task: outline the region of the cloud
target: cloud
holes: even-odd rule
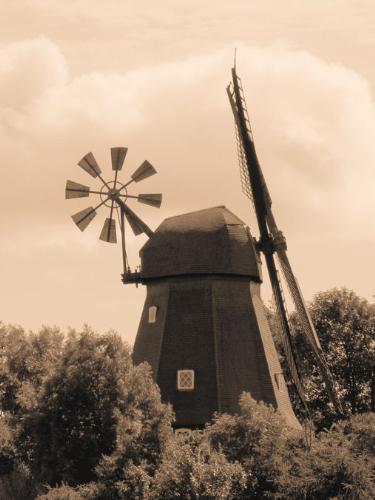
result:
[[[2,123],[6,124],[6,111],[20,114],[27,113],[32,105],[47,92],[54,88],[61,87],[67,83],[68,75],[68,70],[66,62],[59,48],[49,40],[42,37],[33,40],[29,40],[7,44],[0,48],[0,103]]]
[[[373,175],[375,163],[375,151],[373,140],[375,129],[375,110],[373,98],[367,81],[357,74],[341,66],[325,63],[305,52],[285,51],[282,47],[271,51],[264,50],[247,52],[241,58],[246,57],[245,88],[251,108],[251,113],[256,140],[261,160],[268,169],[267,176],[274,188],[271,192],[289,215],[295,207],[299,218],[308,211],[322,216],[342,227],[342,219],[346,220],[345,229],[353,234],[365,229],[362,223],[369,224],[367,215],[374,207],[370,181]],[[284,196],[292,191],[294,196]]]
[[[94,149],[98,155],[108,155],[108,148],[116,143],[134,142],[135,162],[142,159],[142,150],[152,150],[165,169],[165,183],[174,203],[182,196],[187,197],[186,187],[174,184],[183,175],[191,191],[188,202],[206,193],[209,182],[211,203],[216,203],[212,181],[234,176],[225,163],[233,152],[233,136],[228,135],[228,123],[231,119],[223,88],[228,80],[228,61],[232,47],[197,57],[119,73],[92,73],[70,78],[64,56],[56,45],[45,37],[3,46],[0,53],[0,121],[5,148],[5,176],[9,182],[17,184],[18,194],[30,203],[29,210],[42,209],[36,198],[48,200],[48,211],[55,212],[53,200],[49,193],[57,194],[57,182],[62,183],[76,161],[89,149]],[[368,179],[371,174],[375,158],[373,139],[375,127],[374,103],[367,82],[357,74],[343,67],[328,64],[307,53],[278,46],[259,49],[240,47],[240,68],[260,159],[278,204],[287,214],[297,205],[302,212],[326,210],[328,218],[344,214],[355,223],[368,211],[371,201]],[[216,185],[221,195],[231,200],[235,198]],[[3,193],[8,203],[12,194],[6,186]],[[223,144],[231,148],[226,154],[221,151]],[[39,196],[28,196],[29,187]],[[293,198],[284,195],[293,189]]]
[[[119,252],[97,241],[104,218],[104,213],[81,235],[68,216],[85,207],[84,200],[64,200],[63,194],[66,177],[96,188],[100,185],[75,165],[87,151],[93,151],[107,177],[111,174],[109,148],[116,145],[129,146],[129,152],[121,178],[125,179],[146,158],[155,164],[159,174],[136,187],[142,192],[164,192],[164,202],[161,211],[135,204],[131,206],[153,228],[165,217],[222,203],[250,223],[253,233],[257,233],[247,200],[241,196],[238,169],[236,164],[233,121],[224,89],[230,78],[229,66],[233,56],[233,45],[192,57],[129,71],[119,68],[118,72],[96,72],[74,76],[69,73],[67,61],[57,45],[44,37],[3,46],[0,50],[0,139],[2,146],[0,201],[1,240],[4,271],[9,279],[14,279],[12,291],[25,286],[42,302],[45,311],[53,300],[49,292],[56,284],[64,288],[72,322],[81,316],[81,298],[86,295],[114,313],[110,292],[113,276],[122,270]],[[345,252],[346,241],[373,241],[375,232],[373,187],[375,116],[374,102],[366,80],[345,67],[329,64],[306,52],[293,50],[279,45],[266,48],[250,48],[237,43],[239,72],[243,82],[259,158],[273,198],[275,214],[291,245],[304,257],[309,249],[321,271],[328,272],[322,247],[341,248],[341,260],[353,258]],[[137,252],[144,240],[130,238],[129,249],[133,264],[137,264]],[[95,274],[100,275],[97,299],[92,288]],[[97,311],[93,311],[93,324],[104,324]],[[339,277],[343,261],[331,266]],[[30,318],[40,308],[31,300]],[[133,304],[132,292],[128,289],[123,295]],[[53,305],[55,317],[65,313]],[[131,324],[134,330],[138,315]],[[75,290],[69,298],[69,287]],[[40,284],[37,276],[45,276]]]

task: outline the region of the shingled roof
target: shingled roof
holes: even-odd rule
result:
[[[164,220],[140,251],[143,279],[196,274],[202,274],[239,275],[248,276],[257,281],[261,281],[259,259],[254,247],[253,240],[249,230],[242,221],[224,206],[219,206],[168,218]]]

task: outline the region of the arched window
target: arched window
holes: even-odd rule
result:
[[[156,321],[158,306],[152,305],[154,306],[150,306],[148,310],[148,323],[155,323]]]

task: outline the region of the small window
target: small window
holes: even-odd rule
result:
[[[190,391],[194,390],[194,370],[178,370],[177,373],[177,389],[180,391]]]
[[[148,312],[148,323],[155,323],[156,321],[157,312],[158,308],[157,306],[150,306]]]
[[[284,378],[283,373],[275,373],[275,378],[277,386],[280,392],[285,392],[285,382]]]

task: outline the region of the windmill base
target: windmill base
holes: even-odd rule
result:
[[[235,414],[239,409],[239,398],[242,392],[247,392],[256,400],[271,405],[280,412],[290,427],[301,429],[300,425],[293,411],[277,354],[260,296],[260,284],[240,276],[215,276],[209,275],[159,279],[147,284],[147,296],[134,348],[133,359],[136,364],[146,361],[151,365],[154,378],[160,387],[162,400],[172,404],[176,415],[175,428],[201,428],[210,420],[215,412]],[[179,385],[181,375],[191,384]]]

